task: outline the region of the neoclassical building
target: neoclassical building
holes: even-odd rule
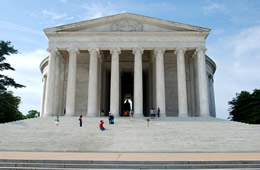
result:
[[[43,75],[43,91],[41,112],[41,116],[75,116],[82,115],[92,117],[100,116],[102,109],[106,115],[109,111],[116,116],[120,116],[124,111],[124,102],[127,100],[132,101],[132,108],[137,116],[149,116],[149,110],[152,108],[160,108],[161,116],[189,117],[191,116],[216,117],[213,82],[214,73],[216,69],[216,65],[209,57],[205,55],[206,49],[205,41],[211,29],[195,26],[129,13],[122,13],[114,15],[45,29],[44,31],[49,40],[49,56],[42,61],[40,65],[40,69]]]

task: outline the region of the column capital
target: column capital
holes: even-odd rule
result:
[[[90,54],[90,56],[93,52],[99,54],[100,54],[99,48],[95,47],[91,47],[93,48],[88,48],[88,50]]]
[[[135,47],[132,52],[134,54],[136,54],[138,52],[141,54],[143,54],[144,49],[141,47]]]
[[[184,55],[187,50],[187,49],[183,47],[179,47],[175,49],[174,54],[176,54],[180,51],[183,51]]]
[[[77,47],[73,46],[71,48],[70,46],[67,50],[70,54],[77,53],[75,54],[79,54],[79,49]]]
[[[201,51],[205,52],[204,53],[208,50],[204,47],[197,47],[195,51],[195,53],[199,53]]]
[[[116,48],[112,48],[111,47],[110,52],[113,56],[113,53],[116,53],[121,54],[121,49],[118,47],[114,47]]]
[[[50,47],[46,50],[50,53],[54,53],[59,54],[58,48],[54,47]]]
[[[154,50],[154,54],[157,56],[159,54],[164,54],[166,49],[164,48],[155,48]]]

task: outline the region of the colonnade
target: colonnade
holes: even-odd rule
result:
[[[57,84],[55,77],[59,76],[60,68],[59,64],[60,60],[58,59],[60,54],[57,48],[49,48],[48,50],[50,53],[48,67],[48,71],[46,87],[46,95],[44,98],[44,112],[43,116],[52,116],[55,112],[55,101],[59,99],[54,97],[58,95],[59,87]],[[205,48],[196,48],[194,51],[196,70],[195,70],[197,77],[197,86],[198,110],[200,116],[210,116],[209,111],[208,90],[206,73],[205,52]],[[90,55],[89,68],[88,100],[88,111],[87,116],[92,117],[96,117],[100,111],[97,110],[98,96],[98,57],[100,57],[100,48],[89,48],[88,51]],[[165,85],[164,66],[164,54],[166,50],[165,48],[154,48],[153,52],[154,56],[156,81],[155,85],[156,97],[156,108],[160,108],[161,117],[166,117]],[[178,97],[178,111],[179,117],[188,117],[187,90],[186,86],[185,57],[186,48],[175,48],[174,50],[177,57],[177,75]],[[66,116],[74,116],[75,114],[76,81],[77,61],[77,56],[80,52],[77,47],[71,47],[66,50],[69,52],[68,75],[66,99]],[[120,86],[119,81],[120,79],[119,61],[121,50],[119,47],[110,49],[111,59],[111,69],[110,102],[110,112],[116,116],[119,116],[120,101],[119,100],[119,88]],[[134,111],[136,116],[143,116],[143,89],[142,66],[142,56],[144,48],[140,47],[136,47],[131,49],[134,55]]]

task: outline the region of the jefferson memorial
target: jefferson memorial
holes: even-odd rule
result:
[[[213,60],[206,55],[206,45],[205,41],[210,31],[209,28],[200,27],[129,13],[121,13],[114,15],[45,29],[44,31],[49,41],[49,56],[41,62],[40,67],[43,77],[43,90],[41,112],[41,116],[77,116],[81,115],[91,117],[96,117],[106,115],[110,112],[116,116],[122,116],[125,111],[124,106],[126,101],[132,101],[131,108],[134,111],[135,115],[140,117],[149,116],[151,108],[160,109],[160,113],[162,117],[216,117],[213,82],[216,66]]]

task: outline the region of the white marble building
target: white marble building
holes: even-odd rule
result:
[[[205,55],[206,48],[205,41],[210,31],[210,29],[128,13],[123,13],[81,22],[49,28],[44,29],[45,33],[49,40],[49,46],[48,50],[50,55],[41,62],[40,67],[43,77],[43,90],[41,116],[53,116],[57,115],[74,116],[82,115],[92,117],[100,116],[101,110],[103,109],[106,115],[109,111],[116,116],[122,115],[124,102],[127,98],[133,102],[132,107],[136,116],[149,116],[149,111],[152,107],[156,108],[160,107],[161,116],[173,116],[186,117],[191,116],[216,117],[215,107],[213,81],[214,73],[216,69],[216,65],[209,57]]]

